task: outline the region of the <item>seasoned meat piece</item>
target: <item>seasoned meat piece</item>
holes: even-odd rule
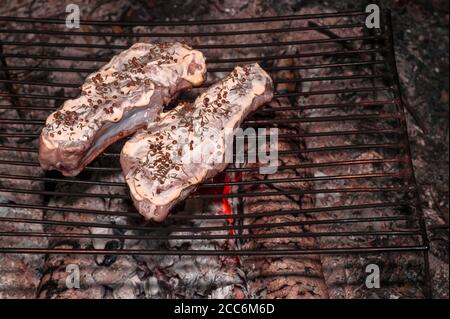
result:
[[[116,141],[135,132],[157,118],[164,105],[168,104],[180,91],[201,85],[205,81],[206,68],[203,54],[183,44],[177,42],[155,44],[137,43],[127,50],[112,58],[112,60],[98,71],[89,75],[82,87],[79,98],[66,101],[59,110],[49,116],[40,137],[39,162],[44,169],[57,169],[67,176],[75,176],[107,147]]]
[[[171,207],[186,198],[202,182],[226,168],[228,160],[225,160],[232,150],[228,147],[229,132],[238,127],[248,114],[273,98],[273,83],[267,73],[256,63],[242,67],[236,67],[231,74],[211,87],[196,99],[193,105],[183,103],[163,115],[161,121],[152,124],[147,129],[138,131],[125,145],[121,154],[121,165],[131,192],[131,196],[139,212],[148,219],[162,221],[167,215]]]

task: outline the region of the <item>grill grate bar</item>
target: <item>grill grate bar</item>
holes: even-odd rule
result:
[[[393,113],[376,113],[374,114],[355,115],[335,116],[329,116],[303,117],[289,119],[251,120],[245,120],[244,124],[248,125],[261,124],[292,123],[301,123],[324,122],[333,122],[352,121],[356,121],[374,119],[398,119],[400,115]],[[0,123],[7,124],[35,125],[45,125],[45,120],[37,119],[0,119]]]
[[[400,134],[401,132],[397,129],[379,129],[381,130],[351,131],[341,131],[319,132],[309,133],[287,134],[279,134],[277,138],[281,140],[285,139],[306,138],[311,137],[330,136],[353,135],[364,135],[369,134],[367,135],[386,134]],[[0,133],[0,137],[20,138],[27,137],[39,137],[41,133],[24,133],[18,132],[20,133]],[[248,139],[255,139],[256,137],[249,136]],[[124,138],[129,140],[129,137]]]
[[[260,120],[248,120],[243,123],[248,125],[255,124],[263,125],[261,124],[291,123],[303,123],[326,122],[332,122],[339,121],[337,122],[351,121],[355,121],[375,119],[386,119],[384,120],[393,119],[398,119],[399,115],[392,113],[393,114],[385,113],[378,113],[374,114],[355,115],[337,116],[321,116],[304,118],[282,119]]]
[[[116,224],[110,224],[91,222],[65,221],[45,219],[16,218],[10,217],[0,217],[0,222],[5,222],[48,225],[59,226],[83,227],[126,230],[147,231],[154,231],[161,230],[161,228],[157,226],[140,226]],[[218,231],[239,230],[272,229],[270,228],[315,225],[316,221],[293,221],[291,222],[279,222],[275,223],[253,224],[229,225],[218,226],[184,227],[168,226],[163,228],[169,232],[195,233],[203,231]],[[259,216],[258,214],[254,214],[255,216],[248,214],[247,218]],[[335,234],[339,234],[339,232],[334,232]]]
[[[270,67],[265,68],[268,72],[283,71],[306,70],[312,69],[329,68],[356,67],[363,67],[377,65],[383,65],[387,62],[383,60],[368,60],[366,61],[351,62],[339,63],[327,63],[304,65],[300,65],[281,67]],[[9,66],[7,67],[0,67],[0,70],[9,71],[28,71],[51,72],[85,73],[92,73],[98,70],[95,68],[75,68],[52,67],[30,66]],[[207,72],[214,73],[224,73],[232,71],[234,69],[231,67],[225,67],[221,68],[215,67],[217,68],[209,68]]]
[[[232,182],[208,183],[204,183],[199,186],[199,189],[213,187],[236,186],[249,185],[268,184],[272,184],[292,182],[317,182],[343,180],[363,179],[372,178],[385,178],[389,177],[394,178],[398,178],[403,177],[404,174],[400,173],[375,173],[361,174],[347,175],[325,176],[306,177],[298,178],[271,179],[263,180],[255,180]],[[97,194],[81,192],[61,192],[13,188],[0,188],[0,191],[5,192],[10,192],[34,194],[51,195],[58,196],[93,197],[116,198],[128,198],[130,197],[127,195]],[[293,192],[296,194],[319,193],[327,191],[325,190],[311,190],[299,191],[301,190]],[[386,187],[381,189],[388,192],[390,188]],[[359,191],[358,188],[352,188],[355,192]],[[280,190],[279,195],[284,194]],[[346,192],[343,188],[341,192]]]
[[[286,97],[305,96],[320,95],[333,94],[350,93],[367,92],[386,91],[390,91],[390,88],[382,87],[359,87],[357,88],[344,89],[336,90],[323,90],[304,92],[283,93],[279,92],[275,92],[274,98]],[[68,99],[72,99],[77,97],[76,95],[66,96],[45,95],[37,94],[18,94],[6,93],[0,92],[0,96],[7,97],[17,97],[24,98],[41,99],[60,100],[64,101]]]
[[[267,55],[263,57],[259,56],[250,57],[228,58],[214,58],[208,59],[208,64],[232,63],[255,62],[288,59],[312,57],[333,56],[341,56],[371,54],[377,53],[384,54],[388,52],[382,48],[377,48],[375,49],[363,49],[339,51],[325,51],[306,53],[287,54],[277,55]],[[19,58],[23,59],[27,58],[32,59],[56,60],[82,61],[87,62],[109,62],[113,55],[102,57],[67,56],[38,55],[34,54],[9,53],[5,53],[2,55],[6,58]]]
[[[196,49],[202,50],[217,49],[240,49],[253,48],[276,47],[284,46],[303,45],[318,44],[342,42],[355,41],[367,41],[371,40],[374,41],[383,40],[384,38],[380,36],[361,36],[357,37],[344,37],[336,39],[330,39],[326,38],[318,39],[294,41],[267,42],[263,43],[230,44],[218,44],[198,45],[192,46]],[[93,44],[71,43],[32,42],[11,41],[3,41],[2,46],[20,46],[27,47],[31,46],[36,47],[52,47],[79,48],[121,50],[128,49],[128,45]]]
[[[190,198],[208,199],[229,198],[237,198],[258,197],[271,196],[294,195],[319,194],[330,194],[334,193],[338,194],[351,193],[394,193],[401,192],[412,191],[416,188],[409,186],[403,187],[389,187],[375,188],[377,187],[363,188],[358,187],[356,188],[326,189],[319,189],[299,191],[287,191],[265,192],[245,192],[241,193],[215,194],[214,195],[204,194],[191,195]]]
[[[374,209],[404,207],[413,205],[413,202],[400,201],[396,202],[380,202],[371,204],[349,205],[326,207],[319,207],[302,209],[265,212],[254,214],[253,217],[266,217],[301,214],[317,214],[329,212],[347,211],[354,210]],[[111,216],[119,216],[136,217],[141,218],[141,216],[137,213],[118,211],[101,211],[89,209],[52,206],[39,205],[33,204],[0,203],[0,207],[2,207],[36,209],[49,211],[68,212],[75,212],[81,214],[106,215]],[[232,218],[237,220],[244,218],[252,217],[252,213],[244,216],[240,214],[220,215],[180,214],[168,215],[166,220],[192,220],[227,219]]]
[[[71,254],[94,255],[153,255],[200,256],[287,256],[321,254],[349,254],[372,253],[405,252],[426,251],[430,248],[426,245],[421,244],[419,245],[409,245],[401,246],[397,245],[376,247],[372,246],[364,247],[364,246],[356,248],[352,247],[340,248],[342,247],[330,248],[306,249],[294,249],[284,250],[272,249],[264,250],[260,249],[250,250],[239,250],[235,249],[229,250],[139,250],[124,249],[120,250],[102,249],[78,249],[74,248],[69,249],[53,248],[4,248],[0,247],[0,253],[40,254]]]
[[[313,163],[306,163],[294,165],[280,165],[277,170],[303,169],[320,168],[339,166],[362,165],[390,163],[401,163],[403,160],[396,158],[386,158],[382,159],[354,160],[333,162]],[[0,164],[24,166],[40,166],[39,162],[28,162],[16,161],[0,160]],[[258,171],[260,167],[256,166],[257,167],[241,168],[229,167],[224,170],[224,172],[254,172]],[[121,169],[118,167],[96,167],[88,166],[84,169],[93,171],[97,170],[116,171]],[[58,179],[42,177],[28,176],[28,179],[32,180],[53,181],[57,182]],[[84,183],[101,185],[118,186],[111,182],[97,181],[93,182],[89,181],[84,181]],[[68,178],[63,180],[65,182],[78,181],[75,179],[70,179]],[[21,176],[19,175],[1,174],[0,176]]]
[[[186,235],[173,235],[169,236],[157,235],[118,235],[96,234],[69,234],[67,235],[59,233],[42,233],[23,232],[19,233],[11,232],[0,232],[0,237],[16,236],[39,237],[77,238],[98,238],[107,239],[130,240],[194,240],[217,239],[258,239],[281,238],[307,238],[330,237],[370,236],[381,236],[385,237],[389,236],[416,236],[420,235],[420,231],[416,229],[407,230],[385,231],[373,231],[363,232],[359,231],[339,232],[314,232],[292,233],[249,234],[223,235],[196,235],[192,236]],[[402,219],[386,219],[381,221],[397,221]],[[369,219],[368,221],[374,223],[379,221]]]
[[[336,29],[341,29],[362,28],[366,25],[363,23],[349,23],[347,24],[321,25],[316,26],[294,27],[274,28],[231,31],[197,32],[166,32],[162,33],[158,32],[140,32],[136,33],[132,32],[123,32],[119,33],[111,32],[95,32],[73,31],[49,30],[21,29],[4,29],[0,30],[0,33],[11,34],[42,34],[58,36],[72,36],[70,37],[82,36],[105,37],[105,36],[118,38],[125,37],[139,38],[146,37],[157,37],[161,38],[170,37],[180,37],[187,38],[191,37],[226,36],[257,34],[294,32],[311,31],[316,31]]]
[[[343,103],[321,104],[308,104],[300,106],[285,107],[281,107],[274,109],[269,110],[275,112],[298,110],[320,109],[327,108],[336,108],[349,107],[353,108],[366,107],[388,105],[395,105],[395,102],[384,100],[378,101],[364,101],[356,103]],[[55,110],[57,107],[49,106],[33,106],[33,110]],[[10,105],[0,105],[0,109],[10,109],[13,107]],[[18,106],[13,109],[30,109],[30,106]],[[265,110],[266,108],[264,107],[260,110]]]
[[[315,77],[295,79],[278,79],[274,81],[274,85],[285,83],[299,83],[321,81],[351,80],[358,79],[376,79],[385,78],[389,76],[386,72],[385,74],[365,75],[337,76]],[[63,83],[43,82],[39,82],[20,80],[4,80],[0,79],[0,83],[20,84],[24,85],[45,86],[55,87],[80,88],[82,83],[75,84],[71,83]],[[209,86],[213,83],[205,83],[204,88]]]
[[[403,145],[400,143],[386,143],[382,144],[366,144],[344,145],[335,146],[327,147],[322,147],[284,151],[279,151],[278,156],[280,157],[284,155],[293,155],[307,153],[323,152],[342,151],[350,151],[358,149],[402,149]],[[14,151],[27,152],[37,154],[38,152],[38,148],[19,147],[9,146],[0,146],[0,150],[9,151]],[[97,158],[114,157],[118,157],[121,155],[118,153],[109,153],[105,152]],[[254,155],[252,152],[247,155]],[[235,158],[235,155],[232,157]]]
[[[331,13],[313,14],[291,15],[280,16],[262,17],[227,19],[201,20],[169,21],[157,21],[153,22],[145,21],[128,22],[120,21],[105,21],[85,20],[81,20],[79,24],[87,25],[112,27],[113,26],[176,26],[199,25],[222,24],[240,24],[268,22],[313,19],[320,19],[338,17],[352,17],[365,16],[366,12],[353,10],[351,11],[335,12]],[[45,18],[32,18],[18,17],[0,16],[0,21],[4,21],[28,23],[57,24],[65,24],[65,19]]]
[[[294,191],[261,192],[249,192],[220,194],[198,194],[189,196],[188,198],[210,199],[229,198],[252,197],[262,197],[273,196],[294,195],[317,194],[346,193],[383,193],[405,191],[411,191],[415,189],[412,187],[388,187],[378,188],[373,187],[369,188],[351,188],[329,189],[298,190]],[[46,195],[70,197],[93,197],[115,199],[129,199],[130,195],[115,194],[80,192],[68,192],[46,191],[11,188],[0,188],[0,192],[10,192],[17,193]],[[392,175],[380,176],[367,176],[364,178],[385,177],[399,177],[399,175],[391,174]],[[262,182],[259,184],[274,184],[274,182],[269,180],[266,182]],[[338,179],[338,178],[328,179],[329,180],[337,180],[348,179],[346,178]],[[256,184],[249,180],[249,184]],[[357,177],[361,179],[365,177]]]

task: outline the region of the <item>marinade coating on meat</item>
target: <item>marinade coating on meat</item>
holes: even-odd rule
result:
[[[205,58],[202,53],[182,43],[137,43],[128,49],[113,57],[111,61],[97,71],[89,75],[81,88],[81,93],[79,97],[67,101],[55,112],[48,117],[40,137],[39,161],[43,169],[57,169],[67,176],[75,176],[107,147],[116,141],[135,132],[157,118],[165,105],[174,99],[179,92],[203,84],[206,74]]]
[[[124,146],[121,153],[121,165],[134,203],[138,210],[145,218],[160,221],[164,220],[172,206],[183,200],[202,182],[226,168],[225,153],[230,151],[227,142],[226,132],[238,127],[248,114],[273,98],[273,83],[268,74],[257,64],[236,67],[227,77],[210,87],[195,100],[194,104],[182,103],[172,110],[162,115],[161,120],[136,133]],[[208,160],[214,158],[213,162]]]

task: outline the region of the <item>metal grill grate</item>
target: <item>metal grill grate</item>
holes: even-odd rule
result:
[[[0,247],[0,253],[163,254],[190,255],[283,255],[353,253],[374,253],[400,251],[424,251],[426,268],[428,246],[411,159],[403,105],[395,63],[390,13],[385,12],[382,29],[374,31],[364,28],[365,12],[350,12],[242,19],[171,22],[132,22],[82,21],[83,32],[64,29],[64,20],[8,17],[0,17],[1,79],[2,90],[0,143],[0,166],[7,168],[27,169],[24,174],[1,170],[0,192],[17,195],[42,195],[42,202],[15,201],[1,202],[0,207],[54,213],[46,218],[0,217],[1,224],[36,224],[52,227],[58,231],[0,231],[0,237],[45,238],[113,238],[123,242],[129,240],[206,240],[233,239],[240,243],[226,249],[129,249],[125,247],[111,249],[44,247]],[[120,171],[117,148],[109,148],[77,178],[65,178],[54,172],[42,173],[37,160],[37,137],[47,115],[65,100],[76,95],[83,78],[119,51],[138,41],[156,41],[170,39],[184,40],[196,48],[203,50],[208,59],[208,70],[213,78],[231,70],[234,64],[258,61],[272,75],[277,89],[274,100],[283,101],[278,108],[264,107],[245,122],[244,126],[261,127],[296,125],[301,128],[296,134],[280,134],[280,141],[289,140],[306,141],[302,147],[280,151],[279,156],[297,156],[303,158],[300,163],[280,166],[279,171],[295,170],[309,173],[293,177],[266,179],[246,179],[246,174],[254,174],[258,167],[229,166],[226,174],[242,173],[244,177],[236,181],[212,181],[203,183],[191,197],[205,202],[225,198],[234,199],[238,204],[231,215],[181,212],[170,215],[165,225],[144,225],[134,210],[111,211],[53,205],[50,199],[63,196],[69,201],[76,198],[130,199],[126,193],[93,193],[83,189],[98,185],[126,190],[124,182],[110,181],[98,177]],[[279,209],[250,214],[245,209],[246,199],[273,196],[307,196],[355,196],[363,199],[357,203],[328,206],[320,205],[297,209]],[[317,240],[317,247],[271,248],[245,249],[245,241],[311,237]],[[125,217],[128,222],[124,224],[77,220],[66,221],[54,216],[73,213],[81,215]],[[309,220],[263,224],[250,222],[255,217],[290,215],[312,216]],[[216,226],[195,226],[198,220],[224,221],[232,219],[233,224]],[[347,246],[341,243],[343,237],[368,239],[355,246]],[[252,191],[250,187],[261,184],[272,186],[270,192]],[[310,188],[283,189],[286,183],[305,183]],[[233,185],[231,193],[218,193],[201,191],[220,188]],[[55,187],[60,183],[76,186],[79,190],[63,191]],[[114,233],[92,233],[84,230],[92,228],[109,229]],[[309,227],[307,232],[289,231],[292,226]],[[329,161],[308,161],[304,158],[328,157]],[[42,187],[20,187],[23,180]],[[366,158],[358,155],[376,152],[379,156]],[[283,85],[295,85],[295,90],[281,89]],[[317,174],[330,168],[335,174]],[[69,81],[54,80],[69,74]],[[279,117],[286,112],[297,116]],[[370,225],[359,231],[358,224]],[[356,167],[361,168],[359,174],[351,170]],[[66,233],[60,229],[78,230]],[[339,114],[325,113],[334,109]],[[332,141],[345,141],[337,146]],[[28,154],[15,159],[15,154]],[[87,38],[89,43],[80,43]]]

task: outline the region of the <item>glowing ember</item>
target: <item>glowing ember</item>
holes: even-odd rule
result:
[[[200,189],[200,193],[204,194],[217,195],[221,194],[226,195],[231,193],[232,185],[227,185],[222,188],[219,187],[215,188]],[[213,182],[218,183],[222,183],[237,182],[242,179],[242,174],[240,173],[233,179],[223,173],[217,175],[217,176],[213,178]],[[234,214],[232,206],[229,201],[229,197],[221,197],[223,198],[218,197],[213,199],[216,203],[222,201],[223,211],[225,215],[232,215]],[[228,218],[227,221],[230,226],[234,223],[234,218]],[[235,230],[231,229],[229,231],[229,235],[235,235]]]
[[[222,200],[224,213],[227,215],[232,215],[233,213],[231,206],[229,202],[229,198],[227,197],[223,197]],[[224,181],[225,183],[230,182],[237,182],[241,180],[242,174],[238,174],[234,179],[232,179],[227,176],[224,177]],[[230,193],[231,191],[231,185],[226,185],[223,189],[223,194],[225,195]],[[227,218],[228,224],[232,225],[234,223],[234,219],[232,218]],[[235,230],[230,228],[229,232],[230,236],[235,234]]]

